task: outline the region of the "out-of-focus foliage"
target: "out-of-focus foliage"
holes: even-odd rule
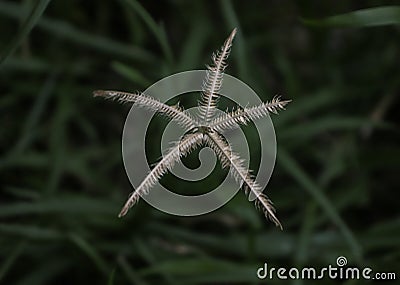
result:
[[[337,256],[346,256],[352,265],[369,266],[375,271],[394,272],[400,268],[400,220],[398,204],[400,154],[397,103],[400,90],[400,39],[399,8],[394,1],[161,1],[41,1],[0,1],[0,82],[2,89],[0,100],[0,180],[0,284],[258,284],[256,270],[265,262],[274,267],[328,266],[335,263]],[[143,90],[153,82],[175,72],[193,69],[202,69],[234,26],[239,30],[227,72],[249,84],[265,102],[277,94],[293,101],[286,111],[274,117],[278,146],[276,167],[266,191],[273,200],[285,229],[281,232],[263,218],[242,195],[238,195],[224,207],[207,215],[188,218],[167,215],[140,202],[125,219],[117,219],[116,215],[132,188],[124,171],[121,152],[121,133],[129,107],[94,99],[90,93],[96,89]],[[179,193],[208,191],[201,182],[190,184],[168,175],[161,182]],[[155,121],[152,130],[148,156],[154,162],[159,156],[162,121]],[[226,172],[216,170],[206,185],[217,185]],[[258,138],[251,125],[244,129],[249,140],[256,143]],[[251,169],[258,169],[258,151],[256,146],[252,151]],[[302,281],[306,284],[330,284],[335,281]],[[182,103],[193,107],[199,98],[195,97]],[[187,163],[197,166],[199,160],[193,154]],[[268,284],[283,283],[276,279],[268,280]],[[350,284],[364,284],[364,280],[355,280]]]
[[[309,19],[304,20],[305,23],[309,25],[323,26],[342,27],[368,27],[388,25],[395,24],[400,24],[400,6],[388,6],[384,7],[378,7],[366,9],[358,10],[351,12],[339,15],[328,17],[321,20],[315,20]]]

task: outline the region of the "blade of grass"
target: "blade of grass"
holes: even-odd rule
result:
[[[228,25],[230,30],[236,27],[238,31],[236,36],[235,47],[232,51],[237,54],[236,59],[238,63],[238,69],[240,77],[244,80],[249,83],[253,86],[253,83],[249,75],[249,71],[247,55],[246,51],[245,42],[242,31],[241,32],[240,24],[238,19],[231,1],[227,0],[222,0],[220,3],[222,12]]]
[[[114,216],[120,204],[115,203],[111,200],[106,200],[90,198],[86,198],[81,196],[74,196],[58,195],[57,198],[48,199],[35,202],[23,202],[9,203],[7,204],[3,203],[0,208],[0,217],[14,217],[37,214],[43,214],[48,213],[52,214],[73,215],[85,214],[81,216],[95,215]],[[70,191],[69,189],[64,191]]]
[[[135,271],[127,261],[124,256],[119,256],[117,260],[118,263],[127,278],[132,284],[143,285],[147,285],[148,283],[143,280]]]
[[[322,208],[342,233],[358,262],[360,262],[362,258],[362,250],[361,246],[357,240],[352,232],[340,216],[340,215],[332,204],[320,188],[313,181],[301,168],[293,158],[284,150],[281,148],[277,157],[282,167],[309,193]]]
[[[366,250],[371,251],[378,251],[379,249],[386,248],[388,253],[399,253],[400,245],[397,240],[400,233],[400,217],[395,218],[395,217],[389,221],[381,222],[374,226],[365,233],[361,241]],[[396,266],[394,262],[389,266]],[[388,264],[386,260],[384,264]]]
[[[368,121],[375,126],[390,126],[384,123],[373,122],[365,118],[343,117],[327,117],[323,118],[319,118],[318,120],[311,121],[306,124],[303,124],[291,127],[284,128],[280,131],[281,133],[279,136],[280,139],[291,140],[296,137],[297,142],[302,141],[306,141],[316,135],[330,131],[339,130],[357,130],[361,127],[365,125]]]
[[[318,225],[316,217],[318,212],[318,205],[315,200],[311,200],[307,202],[304,214],[302,220],[302,224],[299,236],[298,246],[297,247],[295,257],[294,259],[298,268],[303,266],[309,256],[309,251],[311,250],[312,242],[312,236],[316,230],[315,229]],[[343,155],[341,149],[345,147],[346,144],[342,143],[339,148],[339,152],[338,150],[331,155],[332,159],[324,159],[325,165],[324,170],[318,179],[318,183],[321,187],[325,187],[336,177],[345,171],[341,163]],[[302,280],[294,280],[293,284],[298,285],[304,284]]]
[[[80,249],[91,259],[96,266],[100,272],[106,276],[109,271],[109,267],[106,262],[92,245],[86,241],[83,237],[75,233],[71,233],[68,238]]]
[[[303,266],[308,256],[308,251],[309,247],[312,237],[313,231],[315,224],[315,218],[317,206],[316,202],[313,200],[307,203],[303,217],[302,222],[300,233],[299,232],[298,244],[294,258],[296,265],[299,268]],[[293,280],[292,284],[297,285],[304,284],[302,280]]]
[[[209,30],[208,23],[205,21],[201,21],[200,19],[196,19],[197,22],[195,22],[186,39],[183,45],[182,49],[180,53],[181,55],[179,60],[178,69],[179,70],[189,69],[193,69],[202,60],[201,55],[202,57],[202,51],[205,44],[205,39],[207,35]]]
[[[33,137],[32,131],[38,124],[41,117],[44,112],[47,103],[55,87],[58,73],[54,72],[54,73],[50,74],[46,80],[35,101],[31,110],[26,119],[25,124],[23,128],[21,136],[19,140],[15,146],[15,151],[20,152],[27,148],[32,141]]]
[[[49,140],[50,152],[50,163],[48,171],[49,175],[48,174],[47,184],[44,190],[48,194],[55,192],[58,188],[59,183],[62,176],[65,171],[66,165],[65,161],[67,156],[66,152],[67,152],[68,137],[67,130],[68,123],[73,116],[73,112],[74,108],[70,107],[74,104],[71,101],[70,96],[58,96],[57,109],[52,120],[51,132]]]
[[[0,232],[4,235],[11,235],[25,237],[23,238],[35,239],[52,240],[61,238],[63,236],[59,232],[52,229],[48,229],[32,225],[24,224],[0,224]]]
[[[134,0],[121,0],[124,2],[134,10],[142,19],[145,23],[149,29],[154,35],[158,41],[168,62],[171,64],[173,61],[173,56],[171,48],[168,42],[167,36],[165,30],[161,26],[156,23],[150,14],[138,1]]]
[[[296,252],[296,254],[294,258],[297,265],[303,265],[306,260],[307,256],[307,249],[310,243],[310,240],[312,236],[313,229],[315,222],[315,215],[317,207],[316,201],[310,201],[306,206],[304,215],[303,222],[299,236],[298,246]]]
[[[17,167],[22,166],[20,167],[35,168],[42,168],[47,166],[49,162],[47,154],[43,154],[42,152],[27,152],[29,151],[25,152],[23,156],[21,155],[7,155],[4,159],[0,159],[0,170],[6,167],[10,168],[11,167]],[[10,154],[12,154],[11,151]]]
[[[98,36],[78,30],[66,22],[58,20],[48,19],[46,17],[42,17],[37,23],[37,27],[42,29],[58,37],[63,38],[77,44],[115,55],[130,58],[135,60],[148,62],[154,59],[153,55],[140,47],[123,44],[102,36]],[[24,10],[21,6],[14,3],[0,2],[0,14],[16,19],[20,19],[24,13]]]
[[[258,263],[256,264],[246,264],[241,263],[233,265],[231,269],[219,270],[215,272],[211,272],[206,274],[198,273],[200,274],[193,274],[187,277],[185,276],[180,279],[182,284],[262,284],[256,274],[256,270],[263,264]]]
[[[197,258],[189,257],[176,260],[168,260],[163,262],[159,262],[155,267],[148,268],[141,270],[141,274],[145,275],[158,274],[165,271],[169,272],[175,275],[188,275],[192,276],[194,274],[207,274],[223,270],[227,270],[231,269],[235,264],[228,262],[210,258]]]
[[[114,282],[116,269],[115,267],[111,272],[108,279],[107,285],[114,285]]]
[[[320,20],[312,19],[301,19],[306,25],[322,27],[367,27],[389,25],[395,25],[400,24],[400,6],[383,6],[385,7],[380,7],[357,10],[352,12],[333,16],[325,18]]]
[[[324,90],[319,90],[312,93],[299,98],[293,98],[293,104],[283,112],[279,113],[279,119],[274,122],[274,126],[279,126],[284,125],[290,121],[303,116],[305,114],[310,114],[316,111],[321,111],[325,107],[332,107],[333,104],[337,104],[339,100],[337,96],[330,90],[322,89]]]
[[[290,96],[301,93],[303,81],[299,77],[293,66],[291,60],[287,56],[282,50],[281,48],[277,48],[273,53],[272,57],[274,61],[274,64],[282,75],[283,77],[283,86],[285,86],[285,93],[290,94]]]
[[[19,285],[24,285],[28,284],[31,285],[35,285],[52,284],[54,280],[56,278],[69,270],[71,266],[71,261],[64,258],[62,259],[57,256],[51,259],[46,256],[45,261],[39,263],[29,267],[29,269],[24,270],[24,274],[21,274],[19,281],[12,284]]]
[[[193,246],[197,245],[201,248],[207,248],[211,250],[215,253],[221,253],[244,258],[248,255],[247,248],[248,250],[248,236],[237,234],[231,235],[229,239],[222,239],[217,236],[210,234],[199,233],[199,232],[194,233],[188,230],[175,227],[170,225],[166,225],[159,223],[149,226],[149,228],[160,236],[165,236],[171,239],[178,239],[184,241],[186,241]],[[261,258],[267,255],[271,257],[280,257],[291,252],[291,246],[295,241],[289,236],[284,236],[280,233],[276,234],[258,235],[255,242],[255,254]]]
[[[54,89],[57,75],[58,74],[54,72],[48,77],[39,93],[38,94],[36,99],[30,112],[27,117],[19,139],[8,152],[6,156],[0,160],[0,168],[10,164],[12,162],[16,162],[18,156],[21,156],[21,154],[34,140],[36,127],[45,109],[47,103]]]
[[[37,200],[42,196],[37,191],[33,191],[30,189],[21,188],[15,187],[7,187],[7,186],[3,188],[3,193],[7,193],[9,195],[13,196],[18,199],[25,200]]]
[[[188,258],[169,260],[161,262],[155,267],[142,270],[141,273],[145,276],[158,274],[162,271],[167,271],[176,276],[179,276],[179,284],[232,284],[241,283],[252,284],[248,282],[254,282],[259,281],[255,272],[260,265],[261,264],[243,264],[243,262],[236,263],[214,258],[200,258]]]
[[[135,244],[139,254],[152,266],[157,266],[158,262],[158,261],[151,250],[147,245],[146,243],[139,239],[135,239]],[[176,281],[172,276],[168,271],[161,270],[160,273],[168,284],[176,284]]]
[[[114,70],[118,73],[134,83],[136,85],[141,87],[145,87],[149,86],[151,82],[147,79],[138,71],[137,70],[130,67],[129,66],[117,61],[111,63],[111,65]]]
[[[1,54],[0,59],[0,65],[12,54],[22,41],[30,32],[35,26],[38,22],[46,8],[51,0],[39,0],[33,8],[31,12],[26,19],[19,30],[14,38],[5,48]]]
[[[48,72],[51,68],[51,64],[48,63],[41,59],[37,58],[24,58],[22,59],[17,57],[11,56],[9,56],[2,66],[0,70],[2,74],[10,73],[14,71],[21,71],[33,73],[43,73]]]
[[[23,242],[18,243],[16,247],[13,250],[2,263],[1,267],[0,268],[0,283],[4,277],[11,268],[12,266],[22,253],[26,247],[27,246],[27,242],[25,241],[21,241]]]

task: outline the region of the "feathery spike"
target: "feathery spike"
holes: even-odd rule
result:
[[[176,106],[170,106],[161,102],[158,100],[140,93],[131,93],[118,91],[104,90],[97,90],[93,92],[94,97],[103,97],[107,99],[115,100],[121,103],[134,103],[141,107],[145,108],[149,110],[154,111],[174,121],[186,130],[190,130],[198,124],[195,119],[191,117],[188,113],[183,111],[179,106],[179,102]]]
[[[275,96],[270,102],[262,103],[259,105],[251,107],[247,107],[243,109],[237,109],[229,113],[223,114],[215,118],[208,126],[217,132],[222,132],[226,130],[238,128],[241,123],[245,125],[250,121],[262,118],[263,117],[270,113],[278,114],[278,110],[284,110],[286,105],[292,101],[290,100],[280,101],[280,96]]]
[[[245,184],[244,187],[245,193],[248,197],[251,191],[256,197],[255,202],[255,206],[263,211],[266,218],[272,221],[278,227],[283,228],[281,224],[275,214],[275,210],[270,199],[266,195],[262,193],[262,189],[254,179],[249,172],[243,165],[243,161],[236,153],[232,152],[229,146],[217,133],[210,132],[205,135],[205,142],[208,146],[212,148],[222,163],[223,167],[227,167],[230,166],[230,173],[239,184],[243,182]]]
[[[173,167],[180,159],[188,154],[203,142],[203,133],[195,133],[193,134],[189,134],[183,137],[181,141],[177,142],[161,160],[157,164],[149,173],[137,188],[134,192],[131,193],[128,199],[124,205],[118,216],[120,218],[126,215],[128,211],[139,199],[143,195],[147,195],[150,190],[159,180],[167,171],[168,169]]]
[[[220,51],[213,54],[212,59],[213,64],[207,67],[207,72],[206,77],[203,83],[201,100],[199,101],[200,113],[203,123],[207,125],[211,119],[215,112],[217,102],[219,97],[218,93],[222,86],[223,73],[227,65],[226,61],[229,56],[233,40],[236,34],[237,29],[235,28],[231,33],[224,43]]]

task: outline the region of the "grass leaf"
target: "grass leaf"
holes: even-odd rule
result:
[[[370,8],[358,10],[348,13],[333,16],[325,18],[320,20],[312,19],[304,19],[302,20],[305,24],[313,26],[332,27],[368,27],[390,25],[396,25],[400,24],[400,6],[386,6],[382,7]]]
[[[281,149],[277,157],[280,164],[310,195],[314,198],[326,213],[330,217],[332,221],[341,231],[348,244],[352,250],[355,257],[360,261],[362,256],[362,249],[359,243],[352,232],[343,220],[340,215],[325,194],[301,168],[297,163],[286,151]]]
[[[3,51],[0,56],[0,66],[12,53],[19,45],[24,38],[27,37],[30,32],[35,26],[38,22],[46,8],[51,0],[39,0],[34,7],[31,12],[25,20],[20,29],[17,33],[13,40],[7,45]]]
[[[88,242],[81,236],[80,235],[75,233],[71,233],[69,236],[71,241],[87,255],[93,262],[97,267],[101,273],[106,274],[109,272],[109,268],[106,262],[103,258],[98,252],[95,247]]]
[[[139,47],[120,43],[108,38],[92,34],[92,33],[81,31],[68,23],[60,20],[48,19],[44,17],[37,21],[38,28],[40,28],[55,36],[65,39],[78,45],[87,47],[112,54],[130,58],[136,60],[148,62],[153,60],[154,56],[150,53]],[[24,9],[19,5],[12,3],[0,2],[0,14],[16,19],[20,19],[24,13]]]
[[[171,48],[168,42],[167,36],[165,31],[163,27],[157,24],[150,14],[138,1],[134,0],[122,0],[130,7],[139,15],[156,38],[160,45],[163,51],[164,55],[167,59],[170,64],[173,60],[173,56]]]
[[[23,242],[19,242],[17,245],[2,263],[0,267],[0,283],[4,277],[18,258],[23,252],[26,246],[27,246],[27,242],[25,241],[21,241]]]

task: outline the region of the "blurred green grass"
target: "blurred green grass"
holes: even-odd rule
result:
[[[351,264],[371,267],[375,271],[396,272],[400,266],[400,220],[397,201],[399,185],[397,178],[400,157],[398,119],[395,109],[400,84],[399,61],[399,8],[394,1],[381,1],[378,8],[375,1],[339,1],[314,4],[304,1],[294,2],[184,1],[41,1],[0,1],[0,80],[3,91],[0,100],[0,150],[1,203],[0,208],[0,284],[258,284],[256,270],[265,262],[276,267],[312,266],[321,267],[333,264],[339,255],[346,256]],[[275,203],[285,230],[280,232],[264,219],[240,193],[223,208],[204,216],[187,218],[163,214],[141,202],[121,221],[116,216],[127,195],[132,189],[125,174],[121,154],[121,134],[128,107],[92,98],[91,91],[101,88],[142,90],[162,77],[178,71],[202,69],[233,27],[240,28],[227,71],[250,85],[264,101],[278,93],[293,100],[284,113],[273,117],[278,141],[277,163],[267,191]],[[180,193],[188,192],[167,175],[164,183]],[[250,127],[244,130],[250,139],[258,139]],[[157,141],[149,141],[153,149],[157,149]],[[362,280],[353,280],[350,284],[364,284]],[[250,166],[257,170],[256,157]],[[189,105],[195,105],[198,98],[193,98]],[[306,285],[321,281],[304,281]],[[273,279],[271,284],[283,283]],[[335,281],[323,280],[328,285]]]

